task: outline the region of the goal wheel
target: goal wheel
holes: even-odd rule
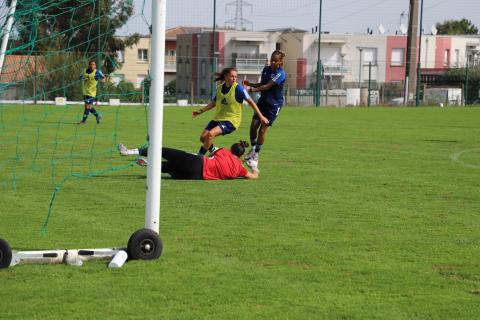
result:
[[[133,233],[128,242],[127,250],[129,259],[132,260],[140,259],[145,260],[150,260],[157,259],[161,256],[163,247],[162,242],[159,236],[155,231],[148,229],[140,229]]]
[[[9,267],[12,259],[12,251],[9,245],[5,240],[1,239],[0,240],[0,269]]]

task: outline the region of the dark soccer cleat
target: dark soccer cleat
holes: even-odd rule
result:
[[[137,158],[135,161],[139,166],[146,167],[148,164],[148,160],[145,158],[139,157],[141,158]]]

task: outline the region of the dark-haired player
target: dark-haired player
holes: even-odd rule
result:
[[[256,166],[251,167],[251,171],[249,171],[242,165],[242,161],[239,158],[245,153],[245,149],[250,145],[245,141],[241,141],[232,145],[230,150],[223,148],[217,149],[211,157],[189,153],[184,151],[170,148],[162,148],[162,157],[163,159],[161,168],[163,173],[168,173],[175,179],[217,180],[233,179],[238,178],[257,179],[259,171]],[[137,148],[135,153],[131,153],[123,144],[119,144],[120,155],[139,154],[145,157],[148,156],[148,148]],[[149,161],[145,158],[139,158],[135,161],[142,166],[146,166]]]
[[[247,80],[242,83],[249,92],[260,92],[261,95],[257,102],[260,111],[268,120],[268,124],[264,124],[260,122],[258,117],[254,113],[250,128],[250,139],[252,147],[250,151],[244,158],[250,166],[254,162],[258,163],[258,155],[265,141],[265,137],[269,127],[272,126],[280,112],[284,102],[283,93],[283,88],[286,78],[286,74],[283,68],[285,54],[281,51],[277,50],[272,53],[269,65],[263,68],[261,76],[261,81],[258,83],[251,83]]]
[[[240,125],[241,121],[243,105],[244,100],[251,106],[260,122],[264,124],[268,124],[268,120],[260,113],[259,109],[253,100],[242,86],[237,83],[237,72],[235,68],[224,68],[220,73],[216,73],[216,77],[215,81],[222,81],[217,87],[216,93],[208,105],[198,110],[193,112],[193,118],[209,110],[214,108],[216,113],[212,120],[207,125],[200,135],[200,139],[202,145],[198,153],[200,155],[205,155],[207,151],[213,152],[215,149],[213,142],[214,138],[220,135],[226,135],[231,133],[237,129]]]
[[[98,81],[105,78],[104,74],[96,68],[96,62],[93,60],[89,60],[89,65],[80,75],[80,79],[83,80],[83,91],[84,101],[85,105],[84,112],[82,119],[78,124],[85,124],[88,117],[91,112],[96,118],[97,123],[99,123],[102,117],[96,110],[93,105],[96,100],[97,92],[97,85]]]

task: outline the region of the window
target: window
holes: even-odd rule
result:
[[[113,74],[111,77],[112,82],[116,84],[114,85],[118,85],[121,81],[123,81],[125,78],[124,74]]]
[[[459,67],[460,65],[460,51],[461,50],[457,49],[455,51],[455,67]]]
[[[444,54],[444,66],[448,67],[449,65],[450,67],[450,51],[449,49],[445,49]]]
[[[123,51],[117,51],[117,54],[116,52],[118,62],[123,63],[125,60],[125,52]]]
[[[363,48],[363,63],[367,66],[370,62],[372,65],[376,65],[377,61],[377,49],[375,48]]]
[[[138,49],[137,61],[138,60],[140,62],[148,62],[148,49]]]
[[[136,83],[137,87],[140,87],[145,79],[147,78],[147,75],[137,75],[137,81]]]
[[[404,55],[405,49],[403,48],[394,48],[393,50],[392,48],[391,61],[391,66],[403,66],[404,62]]]

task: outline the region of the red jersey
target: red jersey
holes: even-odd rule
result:
[[[241,160],[240,160],[228,150],[222,148],[217,150],[212,157],[204,157],[203,175],[203,179],[206,180],[234,179],[240,177],[246,176],[248,172],[246,168],[243,167]]]

